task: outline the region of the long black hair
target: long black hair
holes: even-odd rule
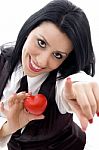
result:
[[[21,58],[22,50],[24,44],[29,34],[32,30],[38,26],[44,21],[50,21],[56,24],[59,29],[63,32],[66,33],[72,42],[73,46],[73,50],[59,68],[57,68],[57,70],[60,74],[60,78],[64,78],[69,75],[75,73],[79,72],[81,70],[85,71],[88,74],[92,76],[94,75],[95,71],[95,58],[92,45],[90,29],[89,23],[87,18],[85,14],[82,9],[81,9],[70,2],[66,0],[53,0],[37,12],[33,14],[33,15],[29,17],[22,27],[19,33],[16,43],[15,48],[12,55],[11,60],[11,64],[12,72],[15,66]]]

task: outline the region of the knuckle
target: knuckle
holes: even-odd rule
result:
[[[83,112],[88,119],[89,119],[93,116],[89,105],[87,104],[83,104]]]
[[[79,82],[73,83],[73,87],[76,89],[82,88],[85,87],[91,88],[89,87],[94,88],[98,87],[99,89],[99,84],[97,82],[93,81],[91,82]]]
[[[98,83],[97,83],[94,81],[89,84],[94,88],[98,87]]]
[[[95,110],[96,108],[96,107],[95,103],[91,103],[90,106],[91,104],[91,108]]]
[[[74,82],[73,85],[74,88],[76,89],[80,87],[82,87],[82,83],[78,82]]]
[[[89,108],[87,104],[82,104],[82,107],[84,111],[90,110],[89,109]]]

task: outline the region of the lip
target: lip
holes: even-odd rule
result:
[[[31,56],[29,56],[29,68],[34,72],[39,72],[43,70],[43,69],[38,66],[34,61],[31,61]]]

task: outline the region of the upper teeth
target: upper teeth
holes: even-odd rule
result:
[[[31,59],[31,62],[32,66],[36,69],[41,69],[41,68],[35,65],[32,61]]]

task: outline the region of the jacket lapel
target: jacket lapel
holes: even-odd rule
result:
[[[4,66],[2,70],[0,70],[0,99],[2,97],[3,91],[6,84],[7,80],[9,76],[10,71],[9,66],[9,64],[8,59],[4,64]]]

